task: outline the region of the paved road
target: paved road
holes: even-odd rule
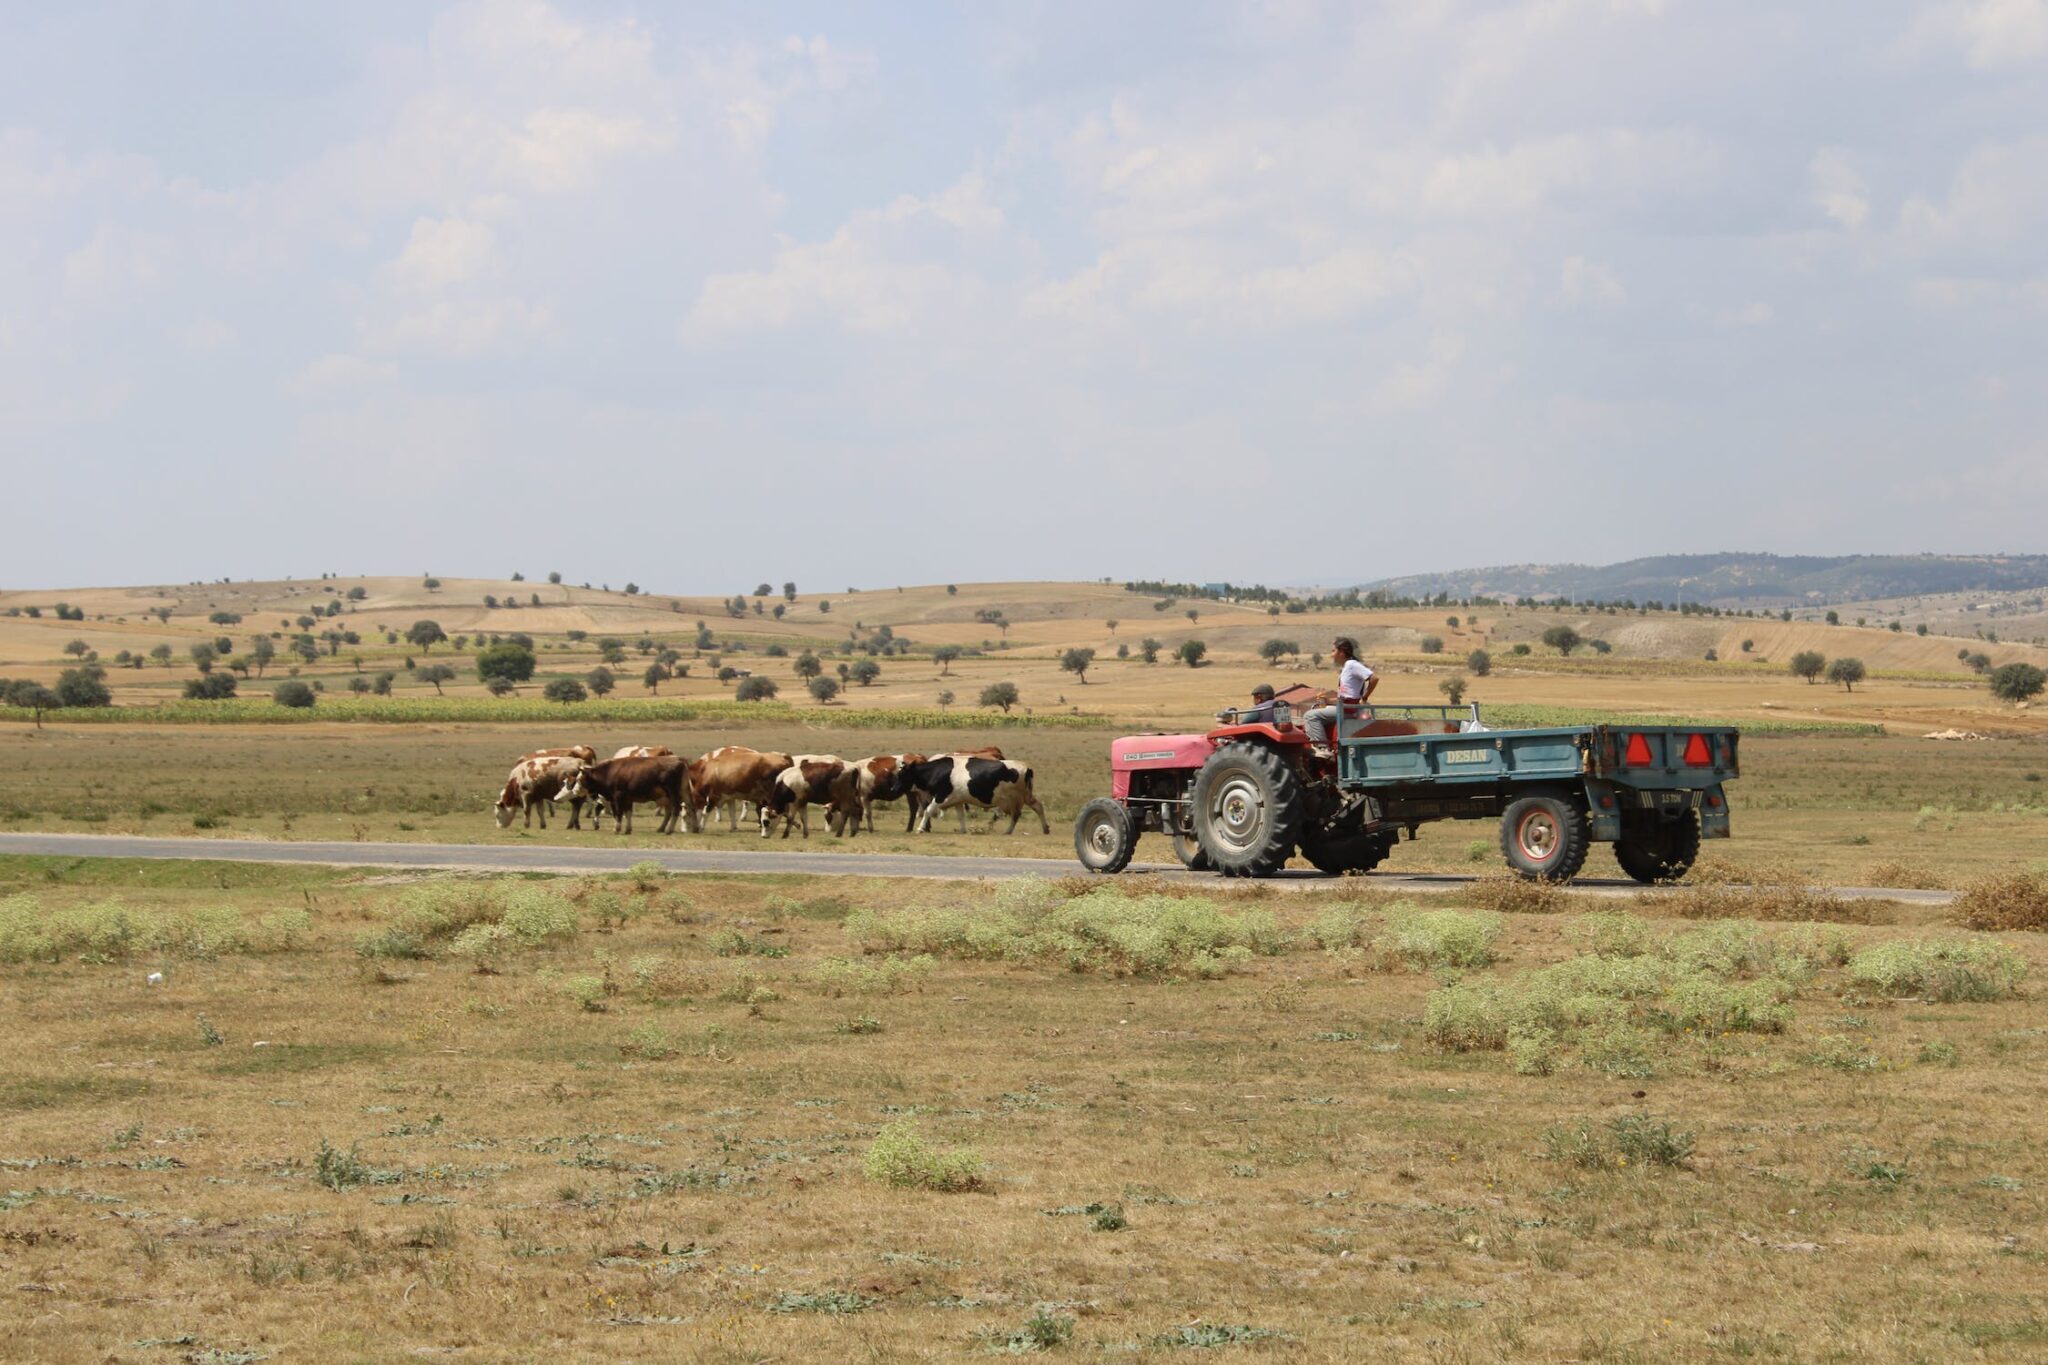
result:
[[[675,872],[838,875],[960,879],[1075,875],[1080,865],[1070,859],[848,853],[828,851],[756,851],[612,849],[568,846],[524,846],[215,839],[0,832],[0,854],[159,859],[193,859],[357,867],[579,873],[617,871],[650,859]],[[1471,876],[1385,872],[1369,876],[1371,886],[1428,892],[1454,890],[1476,879]],[[1833,893],[1851,899],[1874,898],[1926,904],[1945,904],[1954,897],[1950,892],[1837,886]],[[1272,883],[1290,889],[1308,889],[1334,880],[1311,871],[1285,872]],[[1209,879],[1211,874],[1192,874],[1176,864],[1133,864],[1130,870],[1178,879]],[[1633,881],[1581,878],[1574,889],[1623,893],[1641,889]]]

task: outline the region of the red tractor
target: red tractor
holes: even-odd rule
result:
[[[1372,795],[1340,785],[1338,759],[1316,752],[1285,701],[1274,706],[1274,720],[1240,724],[1240,711],[1218,713],[1219,726],[1203,734],[1161,734],[1122,738],[1111,744],[1112,794],[1086,803],[1076,820],[1076,850],[1082,864],[1097,873],[1118,873],[1130,863],[1140,832],[1166,832],[1180,861],[1191,870],[1215,870],[1227,876],[1268,876],[1280,870],[1295,850],[1325,874],[1365,873],[1379,864],[1399,839],[1401,824],[1385,820]],[[1458,733],[1462,725],[1450,707],[1348,707],[1340,730],[1345,738]]]

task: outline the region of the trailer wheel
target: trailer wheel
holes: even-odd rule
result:
[[[1115,874],[1125,869],[1131,861],[1137,843],[1137,830],[1124,806],[1112,798],[1096,798],[1084,805],[1077,818],[1075,828],[1075,846],[1079,861],[1090,871],[1101,874]]]
[[[1586,812],[1569,799],[1547,796],[1529,796],[1510,803],[1502,818],[1500,841],[1509,868],[1526,879],[1560,882],[1573,878],[1583,867],[1590,845],[1590,823]]]
[[[1319,870],[1329,875],[1362,874],[1372,871],[1390,852],[1393,841],[1386,835],[1355,832],[1335,838],[1322,840],[1303,839],[1300,850],[1303,857]]]
[[[1209,862],[1226,876],[1265,877],[1279,871],[1294,851],[1303,816],[1303,798],[1299,778],[1278,754],[1260,744],[1228,744],[1213,753],[1196,777],[1192,793],[1194,831]]]
[[[1642,883],[1677,880],[1684,877],[1698,857],[1701,835],[1698,813],[1689,809],[1679,820],[1660,823],[1652,829],[1626,829],[1614,845],[1615,858],[1630,877]]]
[[[1198,839],[1191,831],[1177,830],[1170,835],[1174,854],[1187,870],[1197,872],[1214,871]]]

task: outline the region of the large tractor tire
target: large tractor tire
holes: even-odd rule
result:
[[[1173,850],[1177,858],[1187,870],[1195,872],[1206,872],[1214,870],[1202,848],[1198,838],[1190,831],[1177,831],[1170,835]]]
[[[1138,831],[1125,806],[1111,798],[1097,798],[1088,802],[1080,811],[1075,824],[1075,845],[1078,859],[1089,871],[1101,874],[1113,874],[1123,871],[1132,859],[1137,843]]]
[[[1615,858],[1630,877],[1642,883],[1677,880],[1685,876],[1698,857],[1701,835],[1698,813],[1689,809],[1678,820],[1659,823],[1648,829],[1626,829],[1614,845]]]
[[[1194,829],[1204,855],[1215,869],[1227,876],[1265,877],[1280,871],[1294,851],[1303,820],[1303,795],[1297,774],[1271,749],[1255,744],[1229,744],[1213,753],[1196,777],[1192,793]]]
[[[1387,835],[1354,831],[1336,837],[1319,840],[1304,837],[1301,843],[1301,855],[1320,871],[1330,875],[1363,874],[1372,871],[1390,852],[1393,840]]]
[[[1530,796],[1512,802],[1502,816],[1500,842],[1508,866],[1525,879],[1560,882],[1573,878],[1582,868],[1590,848],[1590,822],[1587,812],[1570,799],[1548,796]]]

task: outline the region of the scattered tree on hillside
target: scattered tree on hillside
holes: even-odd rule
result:
[[[1561,655],[1568,657],[1572,651],[1583,642],[1579,634],[1574,628],[1567,625],[1557,625],[1546,629],[1541,636],[1542,643],[1558,650]]]
[[[1863,680],[1866,672],[1864,664],[1858,659],[1851,657],[1842,657],[1834,660],[1828,665],[1826,675],[1828,682],[1841,684],[1847,692],[1853,692],[1853,685]]]
[[[794,581],[785,581],[782,587],[782,594],[786,603],[794,603],[797,598],[797,586]]]
[[[1006,714],[1020,701],[1019,689],[1013,682],[1003,681],[990,684],[981,690],[979,705],[986,707],[999,707]]]
[[[961,656],[962,648],[956,645],[944,645],[933,650],[932,658],[941,664],[941,676],[947,676],[950,672],[950,664]]]
[[[1450,629],[1455,630],[1459,629],[1460,625],[1460,617],[1453,615],[1446,618],[1446,624]]]
[[[880,665],[870,658],[863,658],[852,663],[850,670],[850,677],[862,687],[870,686],[881,673]]]
[[[430,653],[432,643],[444,641],[448,638],[445,632],[437,622],[429,619],[422,619],[414,622],[406,632],[406,639],[425,653]]]
[[[359,602],[364,600],[368,597],[367,589],[361,585],[355,585],[348,590],[346,596],[350,601]]]
[[[735,699],[742,702],[764,701],[773,700],[779,691],[778,685],[771,679],[763,676],[753,676],[741,680],[735,691]]]
[[[1086,671],[1094,660],[1095,652],[1092,648],[1074,647],[1063,652],[1059,661],[1062,670],[1076,674],[1086,686]]]
[[[64,644],[62,652],[67,655],[81,657],[87,653],[90,647],[86,641],[81,638],[75,638]]]
[[[200,678],[185,681],[183,692],[186,700],[217,700],[233,698],[238,682],[230,672],[210,672]]]
[[[150,649],[150,658],[162,667],[168,668],[171,662],[173,651],[169,644],[159,644]]]
[[[1139,646],[1140,657],[1146,664],[1153,664],[1157,662],[1159,652],[1163,647],[1162,642],[1151,637],[1144,637]]]
[[[43,713],[51,709],[56,709],[64,704],[58,694],[48,687],[29,680],[19,680],[6,685],[4,699],[7,705],[31,711],[37,728],[42,728]]]
[[[1825,613],[1825,623],[1831,626],[1836,626],[1840,624],[1839,612],[1831,609]]]
[[[1433,635],[1428,635],[1421,639],[1418,646],[1420,652],[1426,654],[1439,654],[1443,652],[1445,647],[1443,638]]]
[[[1788,671],[1795,676],[1802,677],[1810,686],[1821,675],[1826,666],[1826,658],[1818,651],[1801,651],[1794,654],[1788,664]]]
[[[1260,655],[1270,665],[1277,665],[1282,656],[1297,656],[1300,648],[1296,642],[1277,638],[1272,638],[1264,642],[1259,651]]]
[[[495,679],[503,679],[513,684],[524,683],[532,678],[536,665],[536,657],[531,648],[510,642],[491,646],[479,651],[475,657],[475,669],[480,679],[487,685]]]
[[[428,576],[423,579],[423,586],[428,592],[437,591],[441,586],[441,581],[437,578],[432,576]]]
[[[1990,672],[1989,684],[1992,694],[1999,699],[2016,703],[2028,702],[2048,685],[2048,675],[2039,667],[2025,662],[2013,662],[2001,666]]]
[[[1207,651],[1206,643],[1199,640],[1187,640],[1180,645],[1175,655],[1190,668],[1199,667]]]
[[[308,684],[294,680],[288,680],[279,684],[273,691],[273,701],[279,705],[295,709],[305,709],[313,707],[316,701],[316,694]]]
[[[615,689],[616,680],[609,668],[601,666],[591,670],[586,676],[586,685],[591,693],[601,698],[607,695]]]
[[[485,680],[483,686],[492,697],[503,697],[515,693],[518,689],[511,679],[501,676],[496,676]],[[368,689],[368,679],[358,676],[350,680],[351,691],[361,692]]]
[[[563,704],[579,703],[587,700],[588,694],[582,683],[573,678],[558,678],[548,682],[543,691],[543,696],[547,700]]]
[[[828,703],[836,697],[841,689],[837,679],[820,675],[811,677],[806,684],[809,694],[820,704]]]
[[[1987,673],[1991,670],[1992,661],[1988,655],[1982,652],[1971,652],[1964,657],[1963,661],[1970,670],[1981,675]]]
[[[210,673],[218,655],[216,649],[211,643],[202,642],[190,645],[189,653],[197,670],[203,675]]]
[[[1450,705],[1455,706],[1462,704],[1467,683],[1463,676],[1454,676],[1439,683],[1439,689],[1445,696]]]
[[[1115,618],[1106,618],[1105,623],[1108,633],[1114,634],[1119,624],[1119,620]]]
[[[102,680],[101,670],[94,666],[88,665],[64,671],[57,680],[54,690],[62,706],[69,708],[96,708],[111,705],[111,694]]]
[[[947,690],[942,690],[935,699],[936,703],[942,711],[950,707],[956,700],[954,692]]]
[[[419,668],[416,672],[416,680],[434,685],[437,695],[445,695],[442,690],[442,684],[452,681],[458,676],[454,666],[446,664],[429,664]]]
[[[795,673],[800,679],[808,680],[816,678],[822,674],[823,666],[816,654],[807,650],[796,658],[792,666]]]
[[[1475,649],[1468,656],[1466,662],[1468,670],[1474,675],[1480,677],[1488,676],[1491,671],[1491,656],[1485,649]]]

